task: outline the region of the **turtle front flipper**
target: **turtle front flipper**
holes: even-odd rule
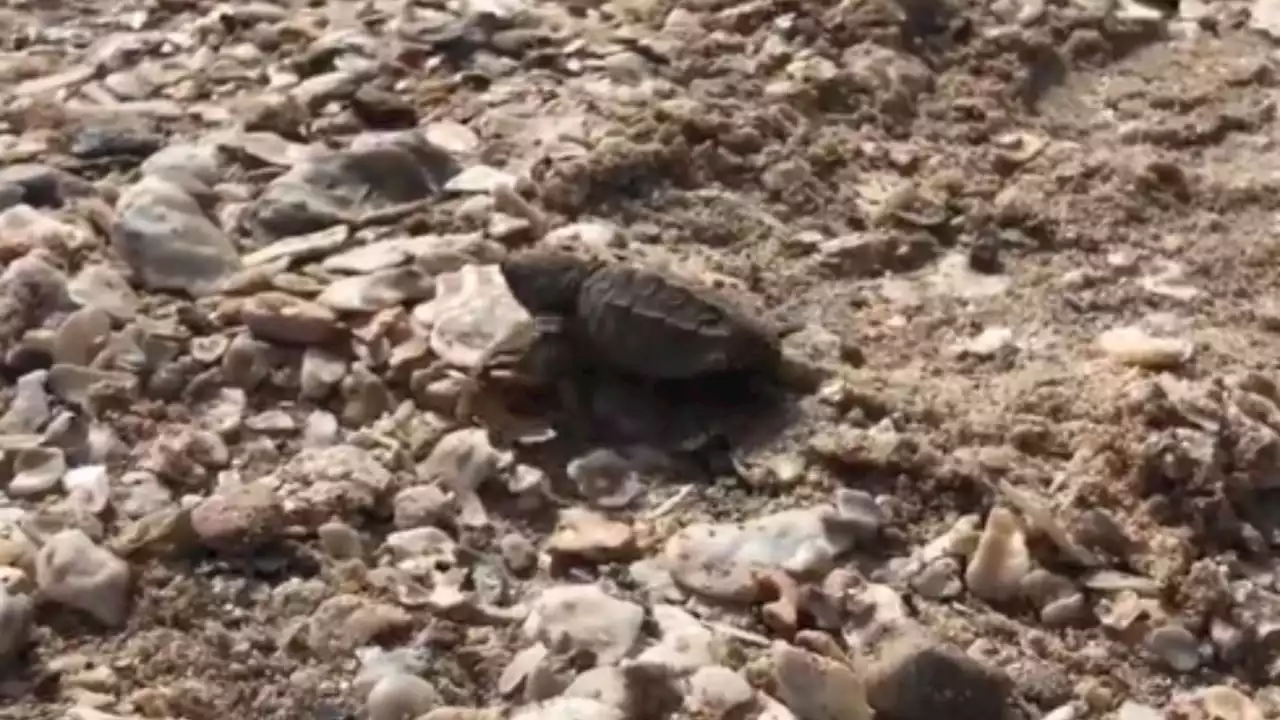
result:
[[[516,323],[486,346],[471,368],[465,374],[454,405],[454,419],[460,423],[467,424],[474,418],[480,405],[485,398],[481,397],[491,370],[501,357],[519,347],[527,345],[535,340],[536,325],[528,323]]]
[[[590,365],[581,353],[581,344],[570,319],[558,316],[544,315],[535,318],[535,324],[539,329],[537,340],[530,351],[530,368],[541,384],[555,391],[562,428],[577,439],[584,440],[591,436]]]

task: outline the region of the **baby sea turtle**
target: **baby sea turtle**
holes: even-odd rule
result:
[[[584,258],[565,251],[538,249],[509,255],[499,267],[515,299],[533,315],[541,331],[561,330],[575,349],[585,349],[590,357],[610,367],[649,380],[688,380],[716,373],[767,371],[777,366],[781,357],[777,332],[729,302],[714,291],[649,269],[623,263],[610,263]]]

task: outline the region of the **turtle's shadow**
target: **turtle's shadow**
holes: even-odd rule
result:
[[[661,453],[704,482],[740,475],[740,459],[779,436],[792,424],[798,412],[796,398],[779,387],[756,376],[734,374],[704,377],[689,381],[653,381],[609,373],[581,377],[579,383],[581,406],[573,413],[560,406],[554,416],[555,441],[529,449],[528,459],[558,476],[569,460],[599,448],[624,449],[643,448]]]
[[[646,444],[665,450],[690,452],[718,447],[739,451],[766,440],[785,429],[795,403],[784,391],[757,376],[733,374],[706,377],[678,382],[642,382],[614,376],[596,384],[592,396],[591,418],[597,441]]]

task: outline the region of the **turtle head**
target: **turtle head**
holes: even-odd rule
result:
[[[533,315],[569,315],[574,312],[582,283],[599,267],[598,263],[567,252],[554,250],[533,250],[510,255],[500,263],[500,270],[515,299]]]

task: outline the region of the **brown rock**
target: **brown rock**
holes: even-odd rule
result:
[[[572,558],[596,562],[617,561],[634,559],[638,551],[633,530],[628,524],[610,519],[598,513],[580,508],[567,508],[561,512],[558,526],[548,541],[547,550],[554,556],[564,559]]]
[[[343,332],[334,312],[321,305],[303,300],[278,291],[268,291],[256,295],[243,305],[240,312],[241,318],[254,336],[263,340],[302,345],[323,344],[339,336]]]
[[[941,644],[930,638],[922,631],[905,628],[881,645],[866,674],[868,698],[878,717],[888,717],[897,720],[930,720],[943,717],[953,720],[999,720],[1010,717],[1008,698],[1012,689],[1012,680],[1003,672],[985,665],[954,647]]]
[[[234,488],[218,492],[200,502],[191,512],[191,525],[198,538],[209,547],[227,550],[250,548],[271,538],[279,529],[283,521],[283,512],[275,493],[270,487],[261,483],[250,483]]]

